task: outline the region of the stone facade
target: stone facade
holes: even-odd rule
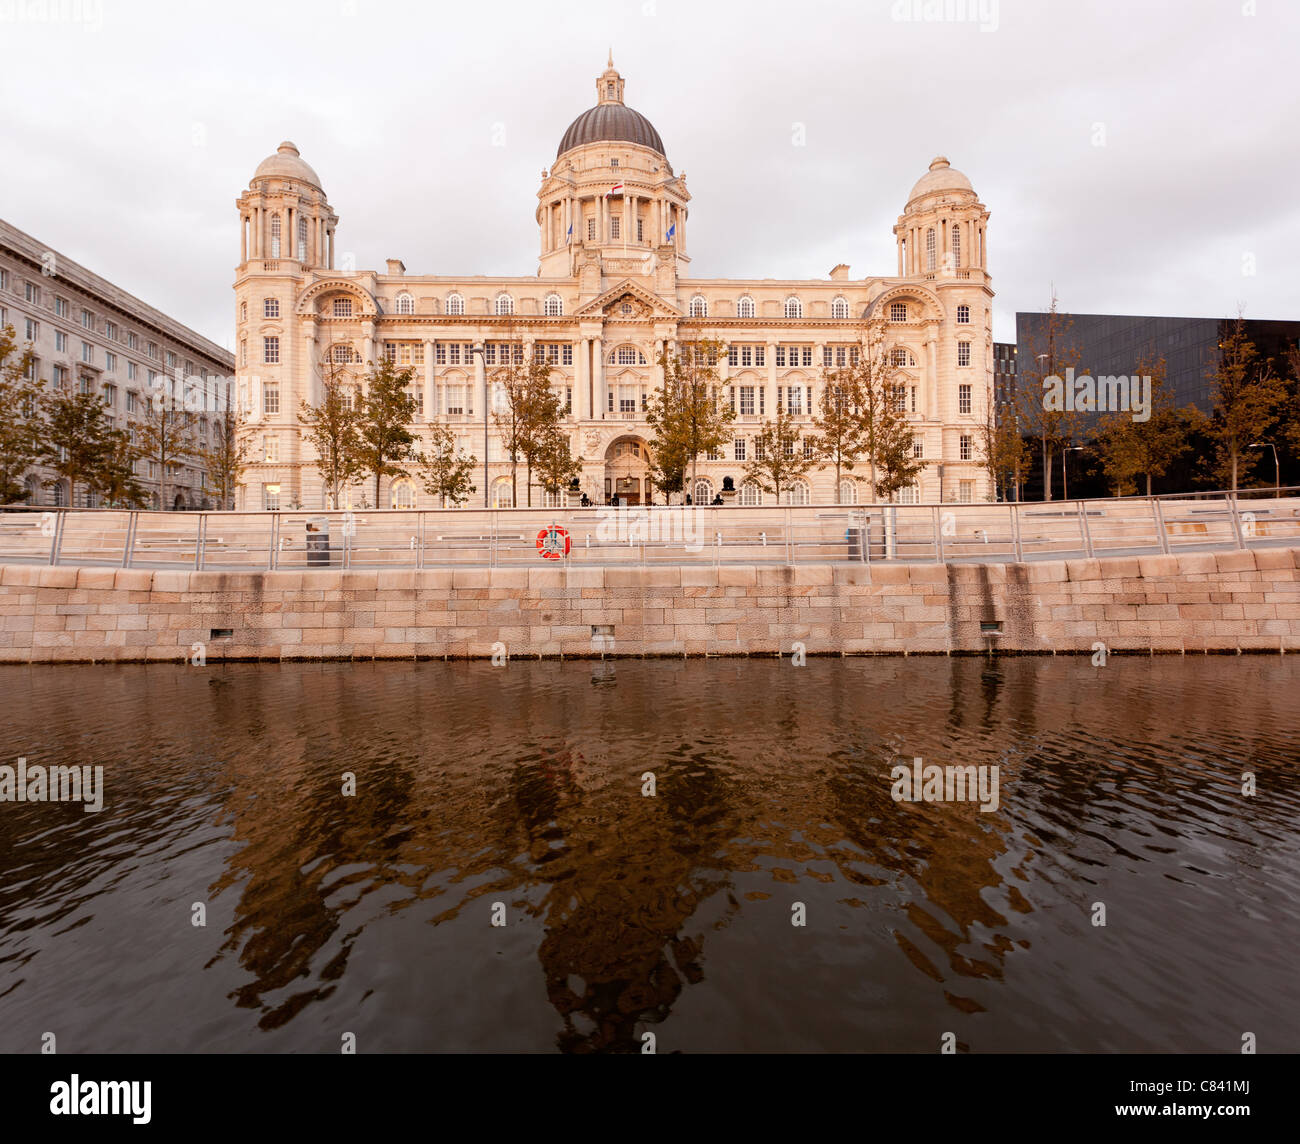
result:
[[[215,411],[222,408],[234,371],[233,354],[5,222],[0,222],[0,328],[12,324],[20,350],[30,345],[36,359],[34,375],[47,384],[100,395],[115,427],[130,431],[144,419],[146,403],[166,385],[196,413],[192,436],[195,452],[176,465],[173,473],[161,474],[155,461],[137,460],[136,474],[153,508],[195,508],[222,507],[211,503],[199,450],[215,445]],[[68,489],[47,466],[36,466],[27,473],[28,504],[68,505]],[[95,507],[95,495],[78,488],[76,507]]]
[[[797,641],[811,654],[1092,653],[1098,641],[1116,653],[1300,652],[1300,549],[1261,549],[1003,565],[908,565],[904,564],[618,568],[545,568],[216,573],[9,565],[0,568],[0,662],[183,661],[200,645],[207,662],[225,659],[425,658],[511,656],[771,655],[790,652]]]
[[[692,278],[687,238],[690,195],[684,172],[676,173],[653,126],[623,102],[624,80],[611,63],[597,81],[598,103],[573,122],[538,190],[539,264],[536,274],[497,278],[409,274],[399,258],[380,271],[335,264],[337,220],[316,173],[288,141],[260,165],[238,204],[242,243],[235,287],[238,368],[253,458],[239,508],[327,507],[314,456],[296,418],[301,402],[318,402],[323,368],[340,369],[357,381],[384,354],[415,372],[416,433],[433,421],[450,426],[479,464],[473,505],[509,506],[508,464],[493,426],[487,433],[487,480],[482,470],[492,371],[504,352],[544,353],[552,362],[573,453],[584,460],[581,490],[601,504],[617,492],[632,504],[645,500],[649,431],[644,419],[645,398],[663,378],[658,356],[685,341],[708,337],[731,348],[719,366],[737,415],[734,441],[716,457],[701,458],[695,503],[711,499],[731,476],[742,503],[762,503],[763,495],[742,481],[751,438],[781,405],[807,428],[819,395],[823,365],[841,365],[865,339],[879,340],[889,354],[926,471],[900,500],[988,500],[991,484],[978,459],[978,430],[988,416],[993,380],[992,318],[986,242],[987,213],[966,177],[938,157],[913,188],[894,229],[898,253],[895,275],[854,278],[843,263],[818,280]],[[791,504],[865,500],[860,468],[835,487],[833,469],[815,470],[788,494]],[[374,486],[361,483],[339,507],[428,507],[432,502],[409,477],[385,479],[379,506],[367,503]]]

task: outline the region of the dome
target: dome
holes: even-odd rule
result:
[[[270,176],[291,178],[306,182],[317,188],[321,186],[319,178],[316,173],[301,157],[295,144],[289,141],[284,141],[279,146],[276,153],[263,160],[258,166],[254,174],[253,179]]]
[[[974,194],[972,185],[966,176],[950,166],[946,157],[938,156],[930,163],[928,172],[919,179],[910,192],[908,199],[908,203],[924,195],[949,191],[962,191]]]
[[[647,118],[638,112],[620,103],[604,103],[586,110],[574,120],[565,132],[557,151],[557,157],[574,148],[593,142],[626,142],[646,147],[661,155],[665,154],[661,136]]]

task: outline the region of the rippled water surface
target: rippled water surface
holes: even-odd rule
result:
[[[1102,669],[1085,659],[938,659],[762,660],[466,663],[0,668],[0,763],[103,765],[107,795],[99,815],[68,804],[0,803],[0,1050],[32,1051],[54,1030],[60,1051],[331,1051],[352,1031],[361,1050],[631,1050],[653,1031],[659,1050],[935,1050],[948,1030],[972,1050],[1237,1051],[1247,1030],[1265,1051],[1300,1051],[1297,657],[1114,658]],[[998,765],[1000,806],[894,802],[889,766],[919,756],[929,764]],[[1257,795],[1242,796],[1242,773],[1254,773]],[[206,926],[191,925],[194,903],[206,904]]]

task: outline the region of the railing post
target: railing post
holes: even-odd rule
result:
[[[1237,549],[1244,549],[1246,546],[1241,524],[1237,503],[1237,498],[1235,492],[1229,492],[1228,500],[1231,511]]]
[[[792,510],[787,506],[785,513],[786,555],[786,560],[787,564],[793,566],[795,563],[795,551],[793,542],[792,529],[793,523]]]
[[[195,570],[199,571],[203,569],[208,516],[202,513],[199,518],[196,544],[195,565]]]
[[[127,530],[122,559],[122,568],[130,568],[138,516],[138,512],[133,511],[128,514]]]
[[[1081,500],[1077,502],[1081,536],[1084,546],[1085,557],[1092,559],[1094,555],[1091,538],[1086,515],[1085,503]]]
[[[56,520],[49,561],[52,566],[57,565],[61,547],[65,519],[68,509],[56,514]]]
[[[416,557],[416,569],[419,570],[423,568],[426,526],[426,512],[420,511],[417,516],[417,527],[418,547]]]
[[[272,513],[270,532],[271,533],[268,557],[268,570],[275,570],[277,563],[277,552],[279,540],[279,512]]]
[[[1023,562],[1023,552],[1020,526],[1018,502],[1014,502],[1009,505],[1011,515],[1012,531],[1016,560],[1019,564]]]
[[[938,563],[946,563],[942,534],[939,505],[936,505],[932,507],[932,514],[934,537],[937,559]]]
[[[1161,502],[1156,496],[1151,498],[1158,536],[1158,541],[1162,554],[1170,554],[1170,545],[1164,521]]]

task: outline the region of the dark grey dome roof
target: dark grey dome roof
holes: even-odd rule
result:
[[[573,121],[565,132],[557,151],[557,158],[572,149],[589,143],[605,141],[628,142],[649,148],[661,155],[666,155],[660,135],[646,117],[621,103],[601,103],[584,112]]]

